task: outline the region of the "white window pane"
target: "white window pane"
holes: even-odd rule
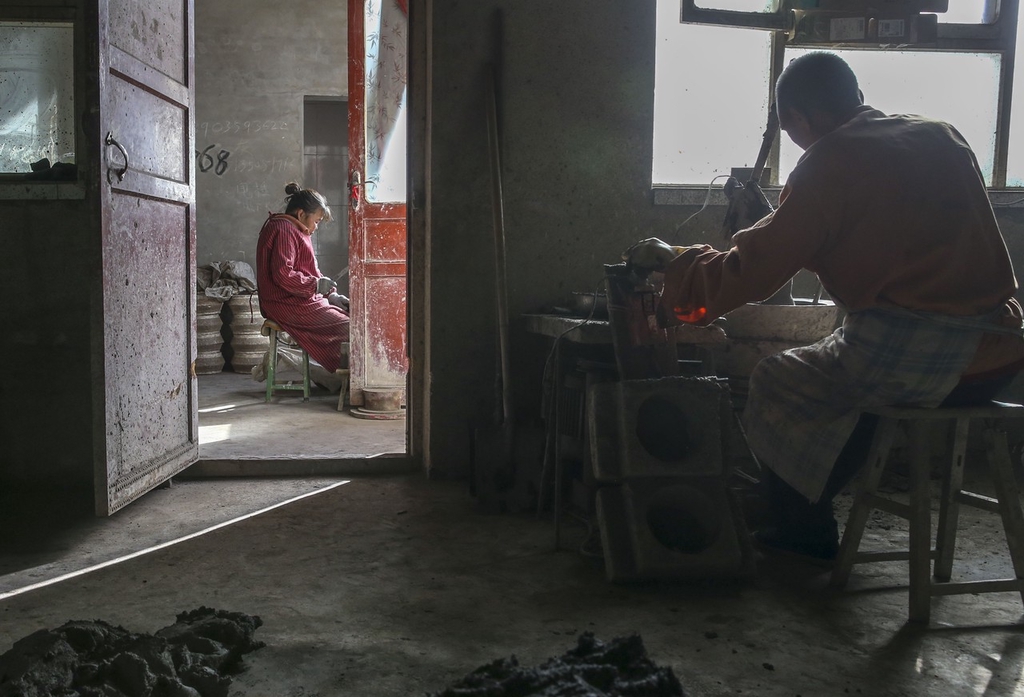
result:
[[[1000,59],[998,54],[966,54],[895,51],[878,52],[837,50],[855,72],[867,104],[888,114],[902,113],[916,114],[949,122],[963,135],[976,154],[987,185],[992,183]],[[784,182],[802,152],[783,134],[780,152],[780,181]],[[805,53],[810,49],[786,49],[787,61]]]
[[[408,18],[396,0],[368,0],[365,5],[365,107],[366,171],[365,194],[367,200],[374,202],[404,202],[406,198],[406,107]]]
[[[770,54],[770,32],[742,30],[679,23],[679,0],[658,0],[654,130],[653,184],[707,185],[716,174],[728,174],[733,167],[751,167],[756,160],[767,116]]]
[[[938,13],[938,22],[950,23],[979,24],[985,22],[985,10],[987,5],[995,6],[994,0],[950,0],[947,11],[943,13]]]
[[[706,9],[755,12],[774,12],[778,10],[779,0],[696,0],[695,4],[697,8]],[[675,2],[676,10],[676,15],[678,19],[680,3],[678,0]]]
[[[73,31],[71,25],[0,22],[0,172],[31,172],[30,164],[46,157],[52,163],[75,163],[75,130],[73,90]]]
[[[1009,121],[1009,128],[1006,183],[1007,187],[1019,187],[1024,186],[1024,17],[1018,23],[1015,50],[1015,55],[1019,57],[1014,68],[1012,91],[1011,111]]]

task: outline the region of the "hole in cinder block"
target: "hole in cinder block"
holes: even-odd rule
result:
[[[646,522],[653,537],[662,545],[673,550],[690,554],[700,553],[711,547],[719,537],[722,527],[722,513],[709,503],[705,494],[693,488],[682,486],[675,486],[664,490],[652,497],[646,508]]]
[[[642,447],[652,456],[663,462],[671,463],[680,462],[687,458],[698,446],[692,439],[686,414],[677,404],[663,397],[653,396],[643,401],[638,408],[636,431],[636,435]]]

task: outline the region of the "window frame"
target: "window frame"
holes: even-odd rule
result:
[[[874,51],[907,50],[926,52],[977,53],[1000,54],[1000,64],[995,109],[996,128],[991,190],[1006,189],[1010,121],[1016,44],[1020,0],[987,0],[986,11],[991,10],[996,16],[992,22],[982,24],[938,23],[937,38],[934,44],[880,44],[791,41],[792,11],[754,12],[714,9],[697,6],[697,0],[680,0],[680,22],[771,32],[768,104],[773,102],[773,85],[784,67],[786,48],[811,48]],[[780,139],[776,137],[767,161],[774,180],[768,186],[778,186]],[[670,188],[690,189],[699,187],[679,184]],[[1018,193],[1022,187],[1014,186],[1009,188]],[[1024,138],[1024,131],[1017,136]],[[1023,107],[1024,95],[1020,95]]]
[[[82,122],[88,111],[85,107],[87,96],[83,87],[83,72],[86,68],[86,62],[91,64],[86,53],[85,28],[80,8],[76,5],[43,4],[39,6],[7,5],[0,4],[0,20],[10,22],[71,24],[72,28],[73,46],[73,91],[75,106],[75,155],[78,175],[73,179],[52,181],[26,178],[26,173],[0,172],[0,201],[22,200],[81,199],[85,197],[85,182],[87,165],[91,157],[85,147],[88,141]]]

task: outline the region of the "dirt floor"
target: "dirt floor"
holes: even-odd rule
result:
[[[524,665],[536,665],[568,651],[587,630],[603,641],[639,633],[654,664],[671,667],[689,695],[1008,695],[1017,694],[1024,667],[1021,598],[1005,593],[935,599],[929,628],[908,625],[904,563],[857,567],[849,589],[830,591],[823,569],[770,559],[760,560],[755,577],[734,582],[609,584],[601,560],[577,552],[587,531],[575,523],[563,532],[564,549],[554,550],[552,524],[531,514],[480,515],[463,482],[429,482],[417,476],[359,479],[159,551],[0,601],[0,653],[36,629],[57,627],[70,619],[99,619],[140,632],[154,632],[181,610],[204,606],[259,616],[264,623],[255,636],[267,646],[247,655],[229,693],[234,697],[408,696],[440,691],[480,665],[513,655]],[[985,513],[966,512],[959,553],[979,560],[967,572],[1010,573],[999,522]],[[878,518],[867,531],[868,542],[895,545],[906,539],[903,525]]]

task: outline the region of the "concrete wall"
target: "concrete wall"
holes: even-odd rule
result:
[[[95,226],[89,223],[91,207],[82,199],[72,200],[0,201],[0,229],[5,232],[5,252],[0,258],[0,295],[3,299],[4,340],[0,342],[0,364],[5,368],[0,387],[0,481],[31,482],[56,487],[91,487],[93,470],[93,387],[91,302],[92,284],[98,280]]]
[[[60,184],[45,182],[0,182],[0,231],[4,239],[4,254],[0,256],[0,312],[5,330],[0,345],[0,363],[4,373],[0,388],[0,488],[10,481],[56,488],[78,488],[90,493],[93,479],[94,379],[102,380],[102,365],[94,365],[94,346],[103,318],[95,312],[100,284],[99,225],[99,165],[96,155],[102,148],[94,105],[98,102],[95,74],[97,45],[85,30],[96,18],[80,6],[69,6],[61,17],[75,18],[75,119],[78,130],[76,156],[80,181]],[[4,7],[15,3],[0,1],[0,11],[30,20],[47,8]]]
[[[502,131],[505,218],[515,398],[522,416],[538,411],[543,342],[525,335],[516,316],[569,298],[571,291],[593,289],[603,276],[603,264],[618,262],[621,251],[632,242],[647,236],[672,237],[676,225],[694,209],[653,206],[651,188],[655,15],[654,1],[622,3],[609,0],[550,3],[532,0],[514,2],[433,0],[432,191],[430,294],[430,372],[431,468],[435,474],[465,474],[469,458],[468,424],[490,418],[494,411],[495,333],[491,207],[484,105],[484,65],[502,52],[499,108]],[[504,39],[496,39],[495,16],[501,11]]]
[[[196,85],[196,149],[210,157],[197,159],[197,264],[202,265],[221,260],[243,260],[254,265],[257,236],[268,212],[282,210],[285,184],[293,180],[310,187],[303,165],[303,106],[304,96],[347,98],[347,2],[341,1],[295,0],[285,3],[268,0],[195,0]],[[347,264],[347,229],[344,209],[335,207],[335,221],[321,226],[313,238],[322,272],[333,275]]]
[[[655,1],[575,0],[553,4],[539,0],[494,1],[433,0],[431,120],[432,141],[429,295],[429,351],[430,466],[436,475],[465,475],[470,454],[467,424],[491,418],[494,411],[495,331],[490,197],[482,79],[485,64],[502,49],[501,110],[509,295],[515,392],[522,417],[538,411],[543,342],[527,336],[514,317],[568,297],[571,291],[592,289],[602,276],[602,264],[616,262],[621,251],[633,241],[651,235],[669,239],[694,206],[654,206],[651,191],[651,164],[655,49]],[[1024,277],[1024,211],[999,208],[999,217],[1018,272]],[[716,240],[724,208],[708,208],[680,243]],[[494,19],[497,10],[503,14],[504,41],[495,40]],[[700,66],[677,66],[680,71]]]

